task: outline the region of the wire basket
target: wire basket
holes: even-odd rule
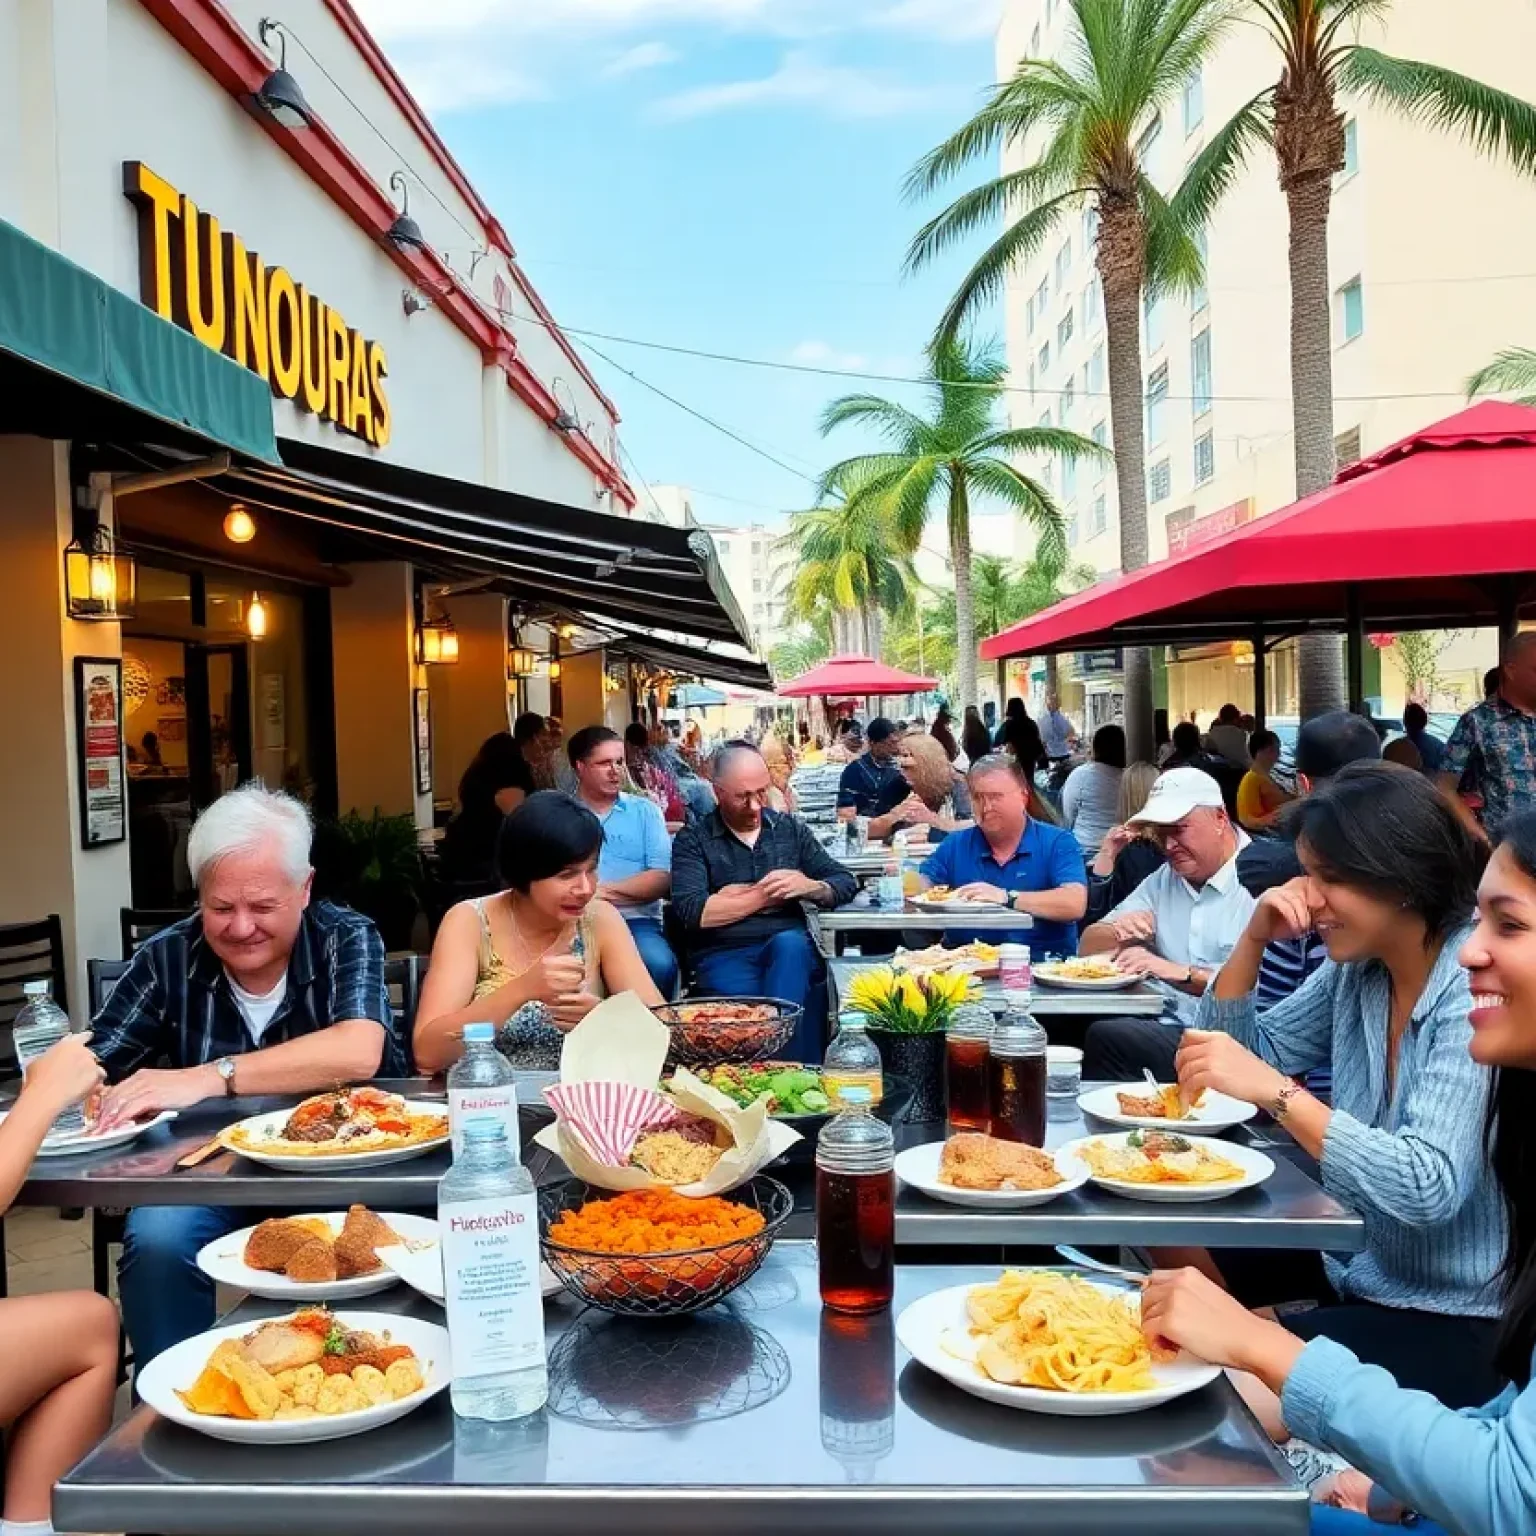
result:
[[[612,1194],[575,1179],[540,1189],[538,1199],[541,1245],[544,1261],[570,1294],[604,1311],[639,1317],[679,1316],[713,1306],[753,1275],[762,1263],[794,1205],[789,1191],[776,1180],[760,1175],[722,1197],[760,1212],[766,1225],[757,1234],[704,1248],[656,1254],[613,1254],[570,1247],[548,1237],[549,1228],[561,1215]]]
[[[668,1058],[670,1064],[711,1066],[750,1063],[774,1057],[795,1036],[804,1008],[783,999],[762,997],[702,997],[654,1008],[654,1015],[670,1029],[671,1039]],[[761,1013],[763,1017],[746,1019],[730,1016],[743,1008]]]

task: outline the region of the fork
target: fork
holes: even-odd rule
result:
[[[1054,1251],[1076,1267],[1127,1280],[1140,1287],[1148,1278],[1146,1273],[1111,1264],[1091,1257],[1081,1250],[1069,1244],[1057,1244]]]

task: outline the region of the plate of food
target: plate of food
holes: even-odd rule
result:
[[[213,1438],[237,1443],[288,1444],[338,1439],[374,1429],[404,1416],[450,1385],[451,1359],[447,1328],[401,1315],[308,1308],[261,1324],[220,1327],[176,1344],[140,1368],[135,1381],[140,1395],[163,1418]]]
[[[1005,910],[1006,904],[959,896],[956,888],[943,885],[935,885],[912,898],[912,904],[918,911],[960,913],[982,910],[991,911]]]
[[[1255,1118],[1256,1106],[1211,1089],[1202,1089],[1191,1103],[1181,1097],[1177,1084],[1153,1084],[1146,1082],[1102,1085],[1078,1094],[1078,1107],[1096,1119],[1130,1128],[1159,1129],[1174,1126],[1188,1135],[1213,1135]]]
[[[1079,956],[1057,961],[1046,961],[1033,966],[1033,977],[1049,986],[1069,990],[1092,991],[1111,991],[1127,989],[1137,984],[1142,977],[1121,970],[1107,956]]]
[[[703,1082],[723,1093],[739,1106],[746,1107],[762,1099],[768,1099],[768,1113],[776,1118],[793,1119],[809,1116],[825,1116],[831,1109],[819,1067],[799,1063],[770,1061],[750,1064],[699,1067],[694,1074]]]
[[[1221,1369],[1147,1341],[1140,1328],[1140,1292],[1134,1287],[1056,1270],[1006,1270],[993,1285],[951,1287],[922,1297],[905,1308],[896,1321],[897,1338],[916,1361],[977,1398],[1024,1410],[1061,1416],[1104,1416],[1141,1411],[1199,1390],[1219,1378]]]
[[[449,1141],[449,1121],[442,1104],[410,1100],[366,1086],[313,1096],[291,1110],[272,1111],[238,1122],[219,1133],[222,1146],[256,1162],[281,1169],[307,1171],[323,1161],[356,1169],[383,1165],[415,1157]]]
[[[177,1119],[178,1110],[165,1110],[145,1120],[130,1122],[107,1131],[98,1131],[91,1120],[78,1132],[66,1134],[49,1133],[44,1139],[36,1154],[39,1159],[85,1155],[127,1145],[153,1128]],[[7,1112],[0,1112],[1,1122]]]
[[[1068,1143],[1060,1150],[1078,1157],[1090,1167],[1092,1182],[1115,1193],[1137,1199],[1167,1203],[1209,1202],[1261,1185],[1276,1171],[1272,1159],[1255,1149],[1233,1143],[1193,1139],[1171,1130],[1137,1130],[1104,1136],[1084,1138]]]
[[[347,1211],[273,1218],[207,1243],[197,1256],[198,1267],[214,1280],[260,1297],[297,1301],[339,1300],[374,1294],[396,1283],[397,1275],[378,1258],[378,1248],[397,1246],[437,1246],[437,1223],[432,1219],[406,1214],[379,1214],[355,1204]]]
[[[908,1148],[897,1156],[894,1169],[901,1181],[927,1195],[950,1204],[979,1209],[1017,1210],[1046,1203],[1083,1186],[1091,1176],[1088,1166],[1075,1156],[1047,1153],[1029,1146],[974,1132],[960,1132],[943,1141]]]
[[[893,969],[915,974],[926,972],[948,973],[960,970],[978,977],[996,976],[1000,969],[1000,951],[998,946],[980,941],[973,941],[952,948],[936,945],[917,950],[898,950],[890,961]]]

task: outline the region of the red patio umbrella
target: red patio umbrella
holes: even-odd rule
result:
[[[921,677],[884,664],[862,655],[847,654],[834,657],[789,682],[779,685],[776,691],[780,697],[853,696],[873,696],[924,693],[938,688],[938,679]]]
[[[1536,576],[1536,409],[1486,401],[1421,430],[1340,472],[1331,487],[1241,527],[1212,544],[1094,586],[984,641],[980,654],[989,659],[1116,646],[1190,643],[1248,635],[1259,624],[1272,636],[1309,628],[1396,629],[1508,624],[1522,611]]]

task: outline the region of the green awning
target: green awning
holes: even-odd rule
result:
[[[273,431],[271,394],[266,382],[81,267],[4,221],[0,221],[0,414],[0,430],[61,439],[107,440],[126,445],[143,443],[200,452],[226,448],[267,463],[280,464]]]

